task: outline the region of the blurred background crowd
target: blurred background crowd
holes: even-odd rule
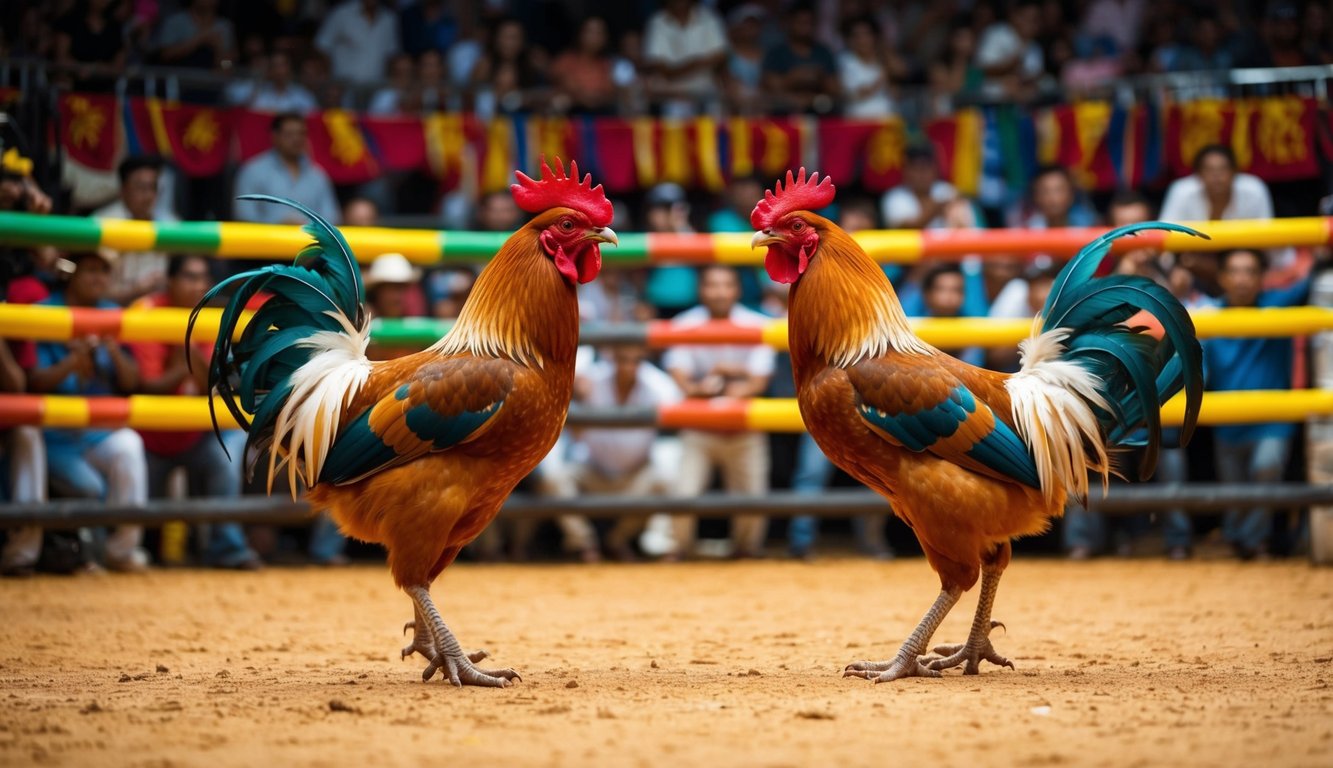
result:
[[[1220,3],[1126,0],[715,2],[635,0],[611,5],[574,0],[386,1],[382,0],[8,2],[0,12],[0,58],[44,62],[48,87],[92,92],[160,87],[150,73],[170,70],[179,98],[268,112],[271,149],[204,183],[186,178],[157,156],[130,154],[118,164],[115,186],[96,205],[76,203],[65,187],[38,183],[17,158],[5,162],[0,209],[167,222],[211,212],[236,220],[290,224],[286,208],[229,201],[246,192],[290,196],[343,226],[396,224],[509,233],[525,220],[508,193],[472,194],[406,178],[336,186],[310,155],[306,113],[336,107],[383,115],[454,111],[666,116],[805,113],[922,120],[977,103],[1033,104],[1110,91],[1131,75],[1333,64],[1328,3],[1281,0]],[[1137,189],[1090,190],[1065,166],[1038,166],[1016,199],[982,201],[962,193],[944,176],[935,146],[915,139],[904,149],[901,183],[879,195],[841,184],[838,204],[826,213],[847,230],[1118,225],[1152,219],[1189,221],[1325,214],[1326,179],[1273,183],[1243,172],[1230,143],[1198,149],[1187,176]],[[811,494],[850,484],[805,436],[684,431],[572,429],[520,492],[556,498],[606,494],[694,496],[709,489],[752,495],[783,488]],[[243,434],[185,433],[19,428],[4,433],[5,499],[98,498],[128,504],[181,495],[230,497],[261,488],[242,477]],[[583,560],[815,554],[822,535],[880,559],[914,547],[910,532],[884,515],[845,521],[751,515],[725,521],[626,517],[610,525],[568,515],[550,526],[499,520],[469,551],[477,559],[567,556]],[[347,562],[347,543],[322,519],[309,531],[230,525],[146,532],[130,526],[74,538],[31,529],[9,532],[0,566],[11,575],[37,568],[141,570],[153,561],[246,568],[300,557],[329,565]],[[6,301],[83,307],[190,306],[238,263],[162,252],[64,251],[47,247],[6,253]],[[689,398],[793,396],[789,361],[765,346],[681,346],[664,353],[630,346],[584,351],[575,398],[590,405],[661,405]],[[609,267],[579,292],[584,320],[766,323],[785,316],[785,291],[755,267]],[[206,349],[90,338],[63,343],[0,342],[0,391],[74,394],[201,393]],[[1200,543],[1245,560],[1291,554],[1302,547],[1302,514],[1239,509],[1193,519],[1178,511],[1113,520],[1073,508],[1057,532],[1025,545],[1084,558],[1105,554],[1191,557]],[[1165,284],[1191,309],[1305,304],[1327,254],[1310,248],[1210,253],[1131,252],[1107,269],[1144,275]],[[1028,318],[1040,307],[1061,260],[1042,254],[885,267],[910,316]],[[1204,430],[1187,450],[1164,450],[1156,481],[1273,481],[1306,477],[1304,425],[1262,424]],[[741,176],[717,195],[664,182],[617,197],[614,227],[621,232],[749,232],[749,212],[772,179]],[[419,269],[399,254],[376,254],[366,271],[367,301],[377,318],[456,317],[477,272],[472,266]],[[1210,389],[1277,389],[1326,384],[1303,339],[1212,339],[1205,344]],[[967,348],[948,351],[976,365],[1015,371],[1016,349]],[[378,346],[371,355],[388,358],[404,351]]]

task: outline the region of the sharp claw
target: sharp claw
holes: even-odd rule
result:
[[[994,630],[995,628],[999,628],[1003,630],[1007,633],[1007,628],[1005,624],[999,621],[991,620],[991,630]]]
[[[473,663],[478,663],[489,657],[490,654],[484,650],[478,650],[471,653],[467,654],[467,658]]]
[[[410,630],[415,629],[415,621],[409,621],[404,624],[403,630],[403,634],[406,634]]]

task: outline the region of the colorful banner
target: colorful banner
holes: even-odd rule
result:
[[[507,115],[483,123],[470,115],[451,113],[403,116],[365,116],[340,109],[308,115],[311,157],[338,184],[359,184],[387,172],[426,172],[443,185],[487,192],[507,189],[516,168],[535,174],[542,156],[576,160],[613,193],[631,193],[668,180],[696,190],[721,191],[731,179],[753,175],[769,180],[803,165],[875,194],[900,183],[904,151],[915,130],[898,119],[860,120],[796,116],[670,119]],[[1037,164],[1054,163],[1068,167],[1085,189],[1101,191],[1158,184],[1189,172],[1192,158],[1203,146],[1220,142],[1234,148],[1241,169],[1273,182],[1317,177],[1322,157],[1333,157],[1330,116],[1311,99],[1284,96],[1230,100],[1208,99],[1162,106],[1146,103],[1124,106],[1094,100],[1032,110],[1011,106],[966,109],[918,129],[934,146],[943,176],[966,194],[976,194],[983,175],[983,146],[987,147],[985,174],[1021,193]],[[94,170],[111,171],[122,154],[156,153],[172,160],[186,176],[213,176],[270,148],[272,115],[243,109],[228,110],[135,97],[119,102],[111,95],[68,94],[60,98],[60,142],[71,159]]]
[[[1235,152],[1240,170],[1255,174],[1269,181],[1284,181],[1315,177],[1318,173],[1319,163],[1316,154],[1315,134],[1316,106],[1314,100],[1291,96],[1229,100],[1207,99],[1173,105],[1168,110],[1166,131],[1166,152],[1169,169],[1174,177],[1190,173],[1194,156],[1204,147],[1213,144],[1228,144]]]
[[[187,105],[150,98],[130,99],[127,138],[130,154],[156,154],[175,163],[185,175],[194,177],[211,176],[221,173],[232,156],[231,145],[231,113],[210,107]]]
[[[59,101],[61,143],[69,158],[92,170],[109,171],[115,168],[119,154],[119,143],[117,138],[116,97],[112,95],[92,94],[65,94]]]

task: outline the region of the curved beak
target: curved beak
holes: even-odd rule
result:
[[[587,234],[586,239],[601,243],[608,243],[618,246],[618,237],[614,231],[609,227],[597,227],[589,230]]]
[[[785,242],[783,237],[775,233],[770,229],[760,230],[755,232],[751,242],[752,249],[771,244]]]

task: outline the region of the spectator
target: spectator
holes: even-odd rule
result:
[[[1080,35],[1090,42],[1106,40],[1113,44],[1116,53],[1122,55],[1135,50],[1138,45],[1146,8],[1146,0],[1093,0],[1087,7],[1081,24]]]
[[[167,498],[168,478],[173,470],[185,470],[189,494],[215,498],[232,498],[240,496],[246,437],[242,430],[223,431],[221,444],[210,432],[154,431],[140,430],[148,464],[149,490],[153,498]],[[131,346],[141,379],[140,392],[158,395],[202,395],[208,392],[207,376],[212,344],[205,341],[190,348],[162,343],[141,343]],[[208,259],[199,255],[171,257],[165,291],[144,297],[134,305],[140,309],[167,307],[189,309],[197,305],[212,283]],[[204,538],[204,561],[210,566],[248,570],[260,568],[262,563],[247,543],[243,529],[237,522],[210,525]]]
[[[1207,388],[1212,391],[1287,390],[1292,387],[1293,341],[1289,338],[1212,338],[1203,343]],[[1270,483],[1282,481],[1295,432],[1294,423],[1273,423],[1219,426],[1214,428],[1217,476],[1229,482]],[[1284,307],[1302,304],[1310,287],[1308,278],[1282,290],[1262,291],[1267,259],[1262,250],[1242,249],[1225,252],[1220,259],[1219,281],[1223,291],[1222,307]],[[1223,518],[1223,535],[1241,560],[1266,557],[1269,536],[1272,526],[1270,509],[1262,507],[1248,510],[1232,509]]]
[[[935,152],[929,143],[909,145],[904,154],[902,183],[886,192],[881,201],[882,215],[887,226],[892,229],[915,229],[970,228],[976,226],[976,218],[969,202],[960,196],[952,184],[940,178]]]
[[[449,50],[459,36],[458,22],[442,0],[418,0],[420,1],[403,7],[399,14],[399,27],[402,50],[414,59],[429,51],[441,53]]]
[[[1201,71],[1206,70],[1217,71],[1230,69],[1233,65],[1234,56],[1224,37],[1225,33],[1216,12],[1205,12],[1198,15],[1189,26],[1192,32],[1191,44],[1183,48],[1175,59],[1172,71]]]
[[[964,317],[967,278],[962,267],[953,263],[936,264],[926,273],[921,282],[921,293],[925,317],[938,318],[957,318]],[[984,349],[978,347],[942,349],[942,351],[971,365],[981,367],[985,361]]]
[[[663,460],[662,439],[654,427],[634,429],[590,428],[575,432],[574,458],[541,478],[544,494],[569,500],[582,495],[619,494],[636,498],[667,493],[673,471]],[[594,363],[576,379],[575,400],[591,408],[636,407],[657,408],[679,402],[683,396],[674,380],[647,360],[647,348],[633,346],[612,347],[609,361]],[[602,553],[594,526],[585,516],[568,515],[559,519],[567,550],[578,552],[584,562],[600,561]],[[618,561],[634,560],[633,541],[644,528],[644,516],[621,514],[607,534],[604,541],[607,552]]]
[[[285,51],[276,50],[269,55],[265,74],[249,92],[242,104],[252,110],[276,113],[292,112],[304,115],[317,109],[319,105],[312,93],[300,84],[293,81],[293,72],[291,58]]]
[[[332,185],[325,173],[308,158],[308,135],[305,119],[300,115],[288,112],[276,115],[271,122],[272,149],[251,159],[241,166],[235,182],[235,195],[266,194],[289,198],[303,204],[333,224],[339,223],[340,213]],[[237,200],[234,212],[238,220],[265,223],[305,224],[305,219],[299,213],[287,207],[250,200]]]
[[[143,442],[137,433],[127,428],[113,429],[48,429],[44,431],[50,486],[65,496],[105,499],[108,503],[143,505],[147,499],[147,472]],[[114,338],[80,337],[66,343],[44,342],[37,345],[37,366],[29,375],[29,388],[36,393],[84,396],[133,394],[139,386],[139,373],[133,358]],[[110,309],[117,306],[105,298],[110,282],[115,253],[106,251],[72,255],[74,270],[65,287],[39,303],[44,305]],[[119,526],[105,541],[105,565],[115,571],[141,571],[147,568],[149,558],[140,545],[143,531],[139,526]]]
[[[735,494],[762,494],[768,491],[769,457],[767,436],[757,431],[725,432],[681,429],[682,458],[674,494],[691,499],[708,489],[714,469],[720,469],[726,491]],[[698,398],[751,398],[763,394],[774,371],[774,351],[766,345],[683,345],[670,348],[664,359],[665,366],[686,396]],[[733,268],[712,264],[701,269],[699,280],[700,305],[681,314],[672,322],[679,327],[688,327],[710,321],[727,321],[744,325],[766,325],[770,319],[739,304],[740,282]],[[739,557],[756,557],[762,554],[767,522],[763,515],[747,514],[732,517],[733,553]],[[691,516],[679,516],[673,522],[677,557],[688,556],[693,550],[697,520]]]
[[[929,97],[928,114],[935,116],[948,116],[953,114],[958,97],[978,91],[982,82],[982,71],[974,64],[977,39],[976,33],[967,18],[953,21],[949,32],[947,49],[929,64],[927,75]]]
[[[716,74],[727,57],[727,37],[722,21],[713,10],[693,0],[666,0],[662,8],[649,19],[644,36],[644,65],[651,76],[649,87],[651,95],[662,102],[662,114],[666,117],[687,117],[696,114],[701,106],[713,99],[718,89]]]
[[[1192,174],[1172,182],[1166,193],[1160,214],[1162,219],[1172,222],[1190,222],[1245,219],[1264,220],[1273,218],[1273,204],[1267,185],[1256,176],[1239,172],[1234,152],[1228,145],[1217,144],[1204,147],[1195,155]],[[1220,289],[1217,279],[1218,260],[1210,252],[1183,252],[1177,255],[1178,263],[1192,274],[1199,285],[1209,294],[1216,296]],[[1277,263],[1286,264],[1293,256],[1291,249],[1275,249],[1269,256]]]
[[[983,73],[982,93],[991,98],[1026,101],[1035,95],[1037,84],[1045,69],[1043,50],[1036,39],[1040,31],[1041,19],[1040,3],[1035,0],[1012,0],[1006,21],[998,21],[985,28],[978,42],[975,57],[976,65]]]
[[[450,96],[450,88],[445,66],[444,56],[441,52],[431,49],[422,53],[417,59],[417,86],[414,100],[416,108],[423,112],[442,111],[455,108],[454,102]]]
[[[753,231],[749,217],[756,201],[762,199],[764,192],[763,182],[756,176],[733,178],[723,193],[726,205],[710,214],[707,223],[708,231],[714,233],[736,233]]]
[[[375,258],[365,276],[364,284],[367,304],[375,318],[400,319],[408,316],[408,294],[417,287],[421,273],[400,253],[386,253]]]
[[[426,297],[429,303],[431,316],[438,319],[457,319],[476,279],[476,273],[467,268],[432,271],[425,280]]]
[[[124,31],[110,0],[83,0],[56,22],[55,49],[55,61],[62,64],[79,63],[103,65],[118,71],[123,68],[126,60]]]
[[[1192,174],[1172,182],[1163,201],[1161,217],[1171,222],[1249,219],[1271,219],[1273,215],[1273,204],[1268,188],[1262,180],[1250,174],[1239,172],[1235,153],[1228,145],[1216,144],[1203,147],[1194,157]]]
[[[743,114],[754,114],[760,111],[764,49],[761,39],[765,14],[763,8],[753,3],[747,3],[732,10],[728,17],[728,27],[729,47],[725,72],[725,88],[731,107]]]
[[[534,106],[537,102],[534,89],[542,83],[541,71],[526,40],[526,33],[521,23],[514,18],[505,18],[497,22],[492,30],[489,47],[485,56],[479,60],[473,70],[473,86],[476,91],[476,111],[483,116],[514,113]]]
[[[815,39],[815,15],[811,5],[799,4],[787,10],[787,39],[785,43],[767,50],[763,62],[763,78],[764,90],[774,102],[773,107],[778,111],[796,111],[829,114],[833,109],[839,89],[837,64],[831,51]]]
[[[839,57],[839,74],[845,106],[844,115],[854,118],[882,118],[894,114],[895,108],[890,92],[890,80],[886,55],[880,46],[881,35],[872,17],[860,17],[846,22],[843,33],[848,47]]]
[[[46,499],[47,471],[45,450],[41,430],[34,427],[20,426],[0,431],[0,464],[8,467],[4,498],[15,503],[44,503]],[[3,548],[0,552],[0,576],[28,576],[34,572],[41,553],[42,531],[39,527],[9,528]],[[0,393],[23,393],[27,387],[27,378],[9,340],[0,340]]]
[[[175,222],[177,217],[158,211],[159,188],[162,172],[161,160],[150,156],[128,157],[120,163],[117,170],[120,186],[118,199],[94,212],[94,217],[101,219],[120,219],[144,221]],[[107,297],[114,302],[123,306],[148,293],[160,290],[165,286],[167,255],[158,251],[122,252],[116,260],[112,281]]]
[[[613,77],[614,62],[609,51],[609,40],[606,22],[599,16],[590,16],[583,20],[574,46],[557,57],[552,64],[551,79],[564,110],[578,113],[609,114],[613,112],[616,104],[617,87]]]
[[[415,111],[417,106],[414,84],[413,62],[411,57],[404,53],[398,53],[389,58],[388,73],[385,84],[374,93],[366,110],[371,114],[377,115],[396,114]]]
[[[234,60],[236,52],[235,36],[231,22],[217,14],[217,0],[191,0],[187,9],[179,11],[165,19],[158,38],[159,56],[163,64],[204,69],[219,69]]]
[[[314,46],[330,57],[333,77],[361,86],[374,86],[384,78],[386,64],[392,56],[400,50],[397,20],[391,10],[381,7],[379,0],[345,0],[326,16],[314,39]]]
[[[645,298],[667,318],[694,304],[698,299],[697,291],[699,283],[695,268],[687,265],[667,263],[656,267],[649,275],[645,289]],[[685,192],[679,185],[672,183],[662,183],[651,188],[646,195],[645,225],[648,232],[688,234],[695,230],[690,223],[690,208]]]
[[[1069,170],[1062,166],[1051,165],[1038,168],[1029,184],[1029,197],[1025,209],[1018,210],[1016,226],[1040,229],[1094,226],[1097,222],[1095,213],[1079,199],[1079,191]]]
[[[345,203],[342,209],[342,216],[343,226],[354,227],[370,227],[379,225],[379,212],[378,207],[374,201],[366,197],[357,196],[350,199]]]
[[[497,191],[484,196],[478,206],[475,216],[475,224],[478,231],[497,232],[511,232],[523,224],[524,216],[508,191]]]

